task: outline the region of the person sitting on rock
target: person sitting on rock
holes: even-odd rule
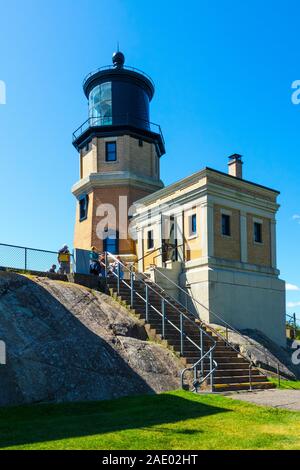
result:
[[[48,273],[56,273],[56,269],[57,267],[54,263],[49,270]]]

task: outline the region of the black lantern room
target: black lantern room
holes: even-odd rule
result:
[[[86,122],[73,133],[73,143],[78,151],[94,137],[104,137],[128,134],[132,136],[155,144],[159,157],[165,153],[164,141],[160,126],[150,122],[149,111],[149,105],[154,95],[155,87],[152,79],[140,70],[125,66],[125,58],[122,52],[113,53],[113,65],[100,68],[86,77],[83,83],[83,89],[89,104],[89,116]]]

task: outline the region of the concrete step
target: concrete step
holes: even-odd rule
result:
[[[219,384],[215,384],[214,387],[214,391],[219,392],[239,391],[244,390],[250,390],[250,385],[249,381],[244,383],[237,383]],[[270,382],[266,381],[264,382],[260,382],[252,383],[252,390],[262,389],[271,389],[276,388],[276,386]]]
[[[245,376],[241,376],[233,375],[231,377],[227,376],[225,377],[215,376],[215,384],[236,384],[245,383],[245,380],[248,384],[249,380],[249,377],[245,378]],[[252,383],[254,384],[261,383],[265,383],[267,380],[266,376],[260,375],[252,375]]]
[[[249,380],[249,369],[242,369],[238,368],[234,369],[235,368],[229,369],[221,369],[221,371],[218,367],[214,373],[215,377],[229,377],[233,376],[244,377],[244,380],[247,381]],[[258,375],[260,374],[259,370],[255,369],[252,369],[252,374],[253,376]],[[204,368],[204,372],[207,373],[209,372],[209,368]]]
[[[213,353],[213,357],[218,363],[218,359],[223,357],[230,358],[234,358],[238,357],[238,354],[235,352],[228,351],[224,352],[225,351],[219,351],[215,349]],[[196,348],[187,350],[187,348],[184,348],[183,351],[184,356],[188,359],[195,356],[195,352],[197,356],[197,353],[198,349]],[[209,349],[207,349],[203,351],[205,353],[210,350]]]
[[[240,365],[245,364],[249,370],[249,363],[246,362],[243,358],[235,357],[228,357],[228,358],[224,356],[225,357],[218,358],[215,359],[218,365],[219,366],[217,367],[222,369],[224,365],[228,365],[232,366],[236,364],[240,366]],[[189,365],[190,364],[194,364],[197,360],[199,356],[187,357]],[[208,359],[204,359],[204,363],[209,363],[209,357]],[[236,367],[231,367],[234,368]]]

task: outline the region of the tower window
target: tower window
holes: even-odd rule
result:
[[[80,222],[86,219],[87,219],[88,211],[88,195],[84,195],[80,197],[79,202],[79,218]]]
[[[143,147],[143,140],[141,139],[139,139],[139,147]]]
[[[262,224],[258,222],[254,222],[254,241],[257,243],[261,243],[263,242],[262,237]]]
[[[113,162],[117,160],[117,149],[116,142],[106,142],[106,162]]]
[[[231,225],[230,216],[226,214],[222,214],[222,235],[225,236],[231,236]]]
[[[147,233],[147,249],[150,250],[154,248],[154,241],[153,234],[153,230],[149,230]]]

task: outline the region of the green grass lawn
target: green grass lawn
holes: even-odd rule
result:
[[[206,449],[300,449],[300,413],[257,406],[243,402],[235,401],[227,397],[212,395],[197,395],[187,392],[177,391],[164,394],[132,397],[109,401],[70,404],[25,406],[9,408],[0,408],[0,448],[19,449],[104,449],[109,450],[124,449],[173,450]]]
[[[280,386],[278,383],[278,379],[273,378],[269,378],[269,380],[275,384],[277,388],[281,389],[290,390],[294,389],[295,390],[300,390],[300,381],[296,381],[282,380],[280,382]]]

